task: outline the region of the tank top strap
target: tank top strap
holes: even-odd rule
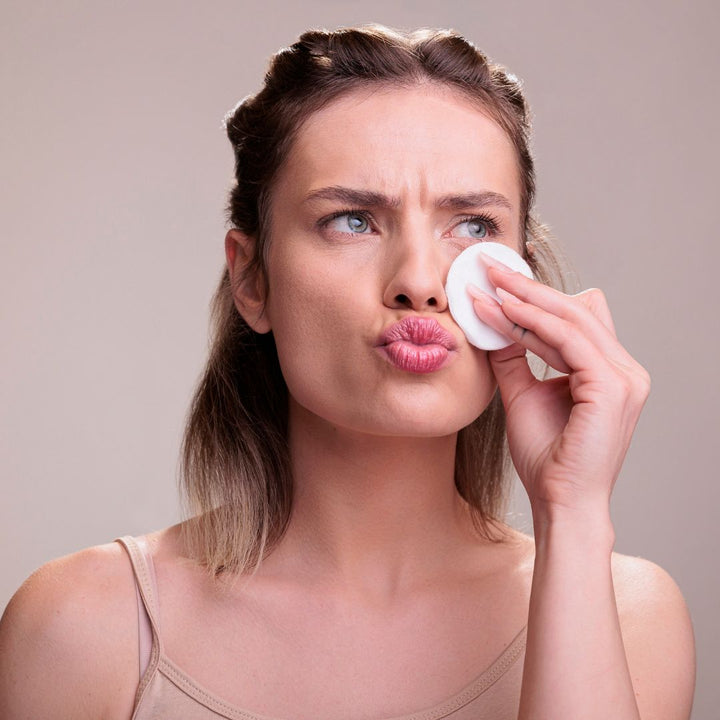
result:
[[[137,539],[131,536],[124,536],[116,539],[125,549],[129,557],[133,571],[138,599],[138,624],[140,685],[138,689],[138,699],[141,695],[158,665],[162,650],[159,621],[157,586],[153,562],[144,539]]]
[[[144,539],[137,539],[131,536],[124,536],[115,540],[124,546],[129,556],[133,570],[137,586],[142,598],[144,606],[155,632],[159,631],[158,614],[157,587],[153,563]]]

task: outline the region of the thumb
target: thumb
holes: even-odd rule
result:
[[[533,385],[538,382],[529,366],[526,355],[526,349],[520,345],[515,343],[502,349],[488,352],[488,356],[494,374],[496,378],[504,405],[507,410],[517,397]]]

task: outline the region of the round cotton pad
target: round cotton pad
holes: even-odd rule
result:
[[[473,300],[467,291],[467,284],[473,284],[499,301],[493,286],[487,277],[486,267],[479,256],[482,252],[514,270],[523,274],[529,278],[533,277],[531,268],[519,254],[506,245],[492,242],[482,242],[470,246],[459,255],[450,266],[446,283],[446,293],[451,314],[464,333],[471,344],[483,350],[497,350],[512,344],[512,340],[480,321],[473,307]]]

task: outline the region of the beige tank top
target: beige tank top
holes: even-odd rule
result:
[[[132,720],[216,720],[221,717],[230,720],[274,720],[231,705],[214,695],[186,674],[164,654],[159,625],[157,590],[152,559],[143,541],[127,536],[117,539],[128,552],[135,577],[138,603],[140,653],[140,677]],[[457,694],[436,706],[407,715],[386,720],[439,720],[447,718],[454,720],[516,720],[518,711],[526,633],[524,627],[496,660],[478,677]]]

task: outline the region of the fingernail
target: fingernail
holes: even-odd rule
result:
[[[478,257],[485,266],[489,268],[493,268],[501,272],[506,273],[510,273],[515,272],[511,268],[492,257],[486,254],[481,251],[478,255]]]
[[[511,304],[519,304],[520,300],[515,296],[505,290],[501,288],[496,288],[495,291],[500,299],[501,304],[507,302]]]
[[[497,301],[491,296],[472,283],[467,283],[466,289],[469,295],[476,300],[488,305],[498,305]]]

